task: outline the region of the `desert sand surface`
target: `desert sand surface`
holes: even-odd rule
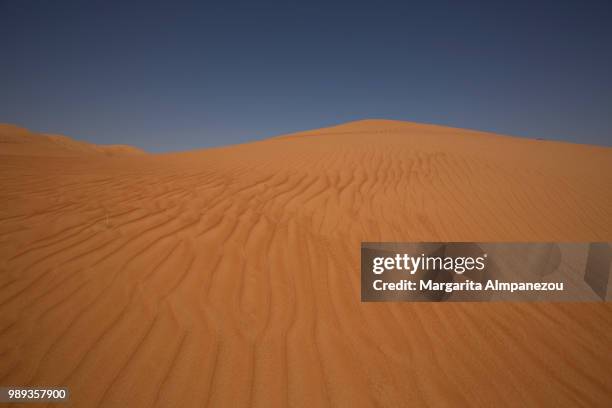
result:
[[[131,146],[123,145],[97,145],[79,141],[63,135],[45,134],[37,134],[32,132],[27,129],[8,124],[0,124],[0,155],[51,156],[66,156],[105,155],[110,156],[130,154],[145,154],[142,150]]]
[[[233,146],[170,154],[146,154],[128,147],[105,148],[68,139],[38,135],[10,125],[0,127],[0,385],[69,386],[72,400],[65,407],[253,407],[554,406],[612,407],[612,307],[610,303],[360,303],[360,241],[612,241],[612,148],[510,137],[447,127],[383,120],[366,120]]]

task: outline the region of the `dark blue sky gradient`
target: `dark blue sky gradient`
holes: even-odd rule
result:
[[[0,122],[16,123],[37,131],[61,133],[98,143],[127,143],[153,151],[181,150],[243,142],[289,132],[320,127],[363,118],[386,118],[448,125],[509,134],[612,146],[612,7],[609,1],[500,2],[426,1],[421,2],[317,4],[311,1],[291,3],[229,2],[149,2],[0,0]]]

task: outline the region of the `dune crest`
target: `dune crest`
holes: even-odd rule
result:
[[[135,407],[306,406],[610,406],[612,402],[612,307],[609,303],[559,304],[537,303],[505,304],[360,303],[359,254],[360,241],[612,241],[612,148],[539,141],[436,126],[393,121],[367,120],[240,145],[181,153],[117,155],[110,166],[99,147],[61,138],[45,138],[20,129],[0,127],[0,350],[0,384],[68,386],[71,390],[71,406]]]
[[[47,134],[35,133],[15,125],[5,124],[0,124],[0,155],[70,156],[91,154],[113,156],[119,155],[144,154],[144,151],[136,147],[125,145],[100,145],[79,141],[63,135]]]

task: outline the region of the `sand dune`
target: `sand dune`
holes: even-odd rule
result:
[[[142,150],[132,146],[122,145],[99,145],[78,141],[66,136],[50,134],[38,134],[17,126],[8,124],[0,124],[0,155],[51,156],[62,156],[103,154],[109,156],[132,154],[145,154]]]
[[[9,126],[0,126],[0,356],[0,385],[59,385],[71,387],[73,407],[370,406],[612,406],[612,307],[609,303],[571,304],[524,303],[470,304],[359,303],[359,247],[361,241],[612,241],[612,149],[509,137],[472,131],[402,122],[369,120],[228,147],[164,155],[107,155],[80,142],[43,138]]]

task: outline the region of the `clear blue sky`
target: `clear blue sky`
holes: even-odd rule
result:
[[[337,3],[307,1],[270,3],[221,1],[214,5],[201,2],[56,1],[0,0],[0,122],[16,123],[37,131],[61,133],[98,143],[127,143],[153,151],[181,150],[243,142],[269,136],[365,118],[384,118],[441,124],[532,137],[540,137],[612,146],[612,6],[609,1],[542,2],[534,1],[474,2],[452,1]]]

